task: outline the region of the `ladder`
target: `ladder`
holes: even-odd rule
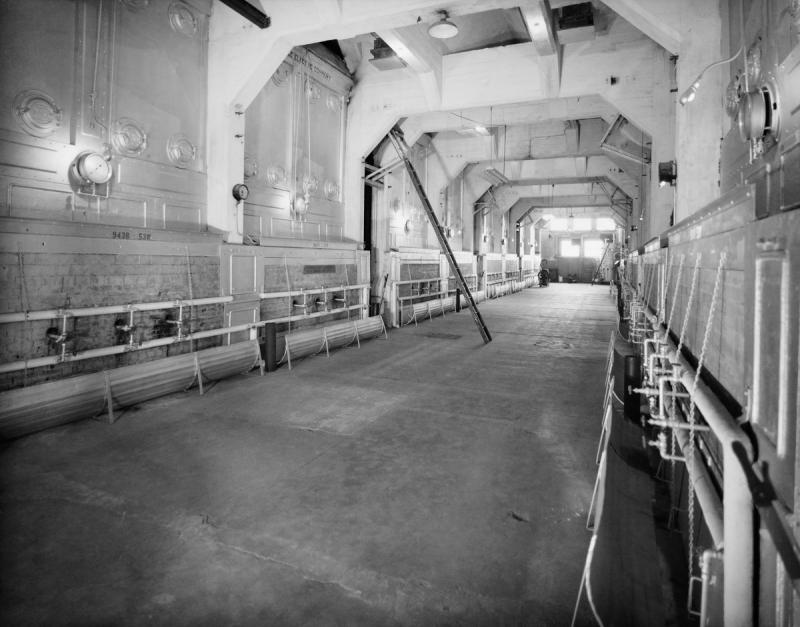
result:
[[[432,207],[413,165],[408,157],[409,148],[404,139],[402,130],[396,126],[390,130],[388,136],[399,156],[405,166],[411,181],[420,199],[439,242],[440,246],[446,257],[458,288],[464,296],[474,321],[478,328],[484,343],[488,343],[493,339],[479,311],[472,295],[466,283],[437,217],[434,212]]]
[[[591,281],[591,285],[594,285],[598,278],[601,273],[601,269],[606,258],[609,252],[609,250],[613,245],[613,241],[607,244],[602,257],[594,273]]]

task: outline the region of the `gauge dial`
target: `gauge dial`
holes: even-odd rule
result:
[[[242,201],[248,198],[249,194],[249,188],[244,184],[235,184],[232,190],[233,196],[237,201]]]
[[[76,170],[81,179],[94,184],[102,184],[107,183],[111,178],[113,173],[110,163],[100,153],[94,152],[90,152],[80,155],[76,162]]]

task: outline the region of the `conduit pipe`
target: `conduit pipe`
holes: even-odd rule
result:
[[[667,344],[667,357],[678,366],[680,381],[688,391],[694,391],[692,399],[723,448],[723,494],[724,502],[723,523],[724,571],[724,624],[728,627],[746,626],[752,624],[754,561],[753,518],[753,504],[746,476],[732,449],[733,442],[739,442],[744,446],[749,458],[753,459],[753,447],[748,437],[720,401],[701,379],[694,390],[695,370],[683,356],[677,352],[676,346],[655,314],[644,311],[653,329],[664,334]]]

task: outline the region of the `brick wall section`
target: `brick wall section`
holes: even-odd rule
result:
[[[21,269],[18,254],[0,254],[0,312],[5,313],[49,309],[90,307],[186,299],[190,297],[186,256],[158,255],[25,253]],[[195,343],[194,348],[188,342],[94,359],[74,361],[0,375],[0,390],[133,364],[218,345],[220,339],[210,338]],[[49,327],[62,327],[61,319],[34,321],[0,325],[0,362],[4,363],[57,354],[62,350],[47,341],[46,332]],[[67,344],[67,353],[115,345],[117,341],[114,325],[117,318],[127,319],[127,314],[68,318],[67,330],[71,337]],[[192,297],[197,298],[219,296],[219,258],[190,256],[192,280]],[[211,305],[184,310],[184,330],[200,330],[221,327],[223,323],[223,305]],[[177,318],[178,310],[138,312],[134,314],[135,342],[142,342],[158,337],[155,323],[168,313]]]

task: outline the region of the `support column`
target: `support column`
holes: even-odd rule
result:
[[[727,75],[726,68],[717,67],[706,73],[694,101],[684,106],[676,105],[676,136],[679,140],[676,146],[678,173],[675,215],[676,223],[692,214],[719,197],[719,166],[725,114],[722,97]],[[677,65],[677,93],[681,94],[707,65],[728,56],[727,46],[722,43],[722,27],[719,3],[693,3],[692,20],[684,23],[686,36],[682,38],[681,50]]]
[[[242,208],[232,196],[233,185],[243,182],[245,113],[249,105],[291,50],[291,44],[272,31],[262,31],[242,21],[241,17],[224,6],[213,16],[209,37],[207,107],[207,161],[207,218],[209,229],[222,233],[224,240],[230,243],[242,243]]]

